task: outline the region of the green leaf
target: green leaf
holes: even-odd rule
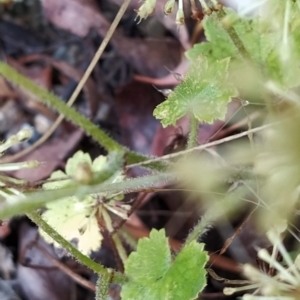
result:
[[[211,123],[216,119],[224,119],[227,109],[227,105],[231,98],[237,95],[236,90],[231,86],[227,80],[227,70],[230,59],[224,59],[210,64],[205,56],[200,56],[195,60],[185,76],[184,82],[175,88],[166,101],[159,105],[154,111],[155,117],[162,120],[162,126],[175,125],[176,121],[186,114],[193,114],[197,120]]]
[[[234,32],[246,51],[250,62],[259,72],[260,81],[272,80],[284,88],[291,88],[300,84],[300,69],[295,62],[300,60],[299,34],[300,30],[299,13],[300,8],[298,4],[291,2],[289,7],[286,7],[286,1],[280,1],[275,3],[267,13],[263,15],[250,18],[240,17],[231,8],[224,8],[227,17],[222,17],[218,11],[204,18],[204,28],[207,42],[197,44],[190,50],[186,52],[186,56],[194,63],[195,59],[202,55],[206,56],[209,62],[214,62],[230,56],[232,62],[237,66],[236,61],[242,62],[241,49],[239,49],[230,32]],[[288,31],[284,32],[286,9],[289,15],[288,22]],[[236,72],[234,68],[230,71]],[[254,82],[251,78],[249,82]]]
[[[206,271],[204,267],[208,260],[207,252],[203,251],[203,244],[192,242],[184,247],[181,251],[175,258],[173,264],[167,237],[166,239],[164,230],[152,230],[149,238],[144,238],[139,241],[136,252],[131,253],[125,265],[125,274],[129,277],[129,281],[123,285],[121,295],[123,300],[135,299],[136,300],[166,300],[184,300],[195,299],[200,291],[202,291],[206,284]]]
[[[77,197],[68,197],[55,202],[50,202],[47,206],[47,211],[42,216],[43,219],[68,241],[75,243],[79,251],[80,251],[84,254],[88,254],[92,251],[96,251],[101,246],[102,236],[98,227],[96,218],[92,215],[94,206],[96,201],[93,197],[89,196],[90,197],[85,197],[83,201],[78,199]],[[42,231],[41,232],[42,236],[50,243],[54,242],[51,238]],[[60,246],[56,243],[53,243],[58,247]]]
[[[280,43],[282,39],[282,35],[280,31],[274,31],[269,28],[261,18],[241,18],[230,8],[223,9],[226,13],[226,18],[221,18],[217,12],[205,17],[204,24],[205,35],[208,42],[197,44],[190,50],[186,52],[186,56],[192,61],[201,55],[207,56],[210,61],[214,61],[223,59],[230,56],[233,59],[240,59],[242,58],[237,47],[229,33],[232,29],[238,36],[238,37],[249,54],[251,59],[258,65],[264,64],[266,59],[273,49],[275,49]]]
[[[195,44],[193,48],[189,50],[185,53],[188,59],[192,60],[196,60],[199,56],[203,55],[207,57],[211,61],[221,60],[228,57],[234,57],[238,55],[238,50],[232,41],[228,33],[224,28],[219,19],[215,11],[213,14],[205,16],[203,22],[203,26],[205,33],[206,38],[208,42],[204,42]]]
[[[56,189],[65,187],[69,185],[72,181],[73,180],[69,179],[68,178],[64,172],[60,170],[53,172],[50,177],[50,179],[57,179],[57,181],[55,181],[51,182],[51,181],[44,184],[43,185],[43,189],[48,190]],[[63,178],[66,178],[64,181]]]
[[[97,172],[103,168],[105,164],[106,160],[106,157],[101,155],[100,156],[96,158],[93,162],[92,167],[93,172]]]

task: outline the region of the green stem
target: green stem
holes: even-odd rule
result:
[[[20,195],[14,195],[6,198],[5,202],[0,203],[0,219],[10,218],[10,217],[30,212],[43,206],[50,201],[54,201],[63,198],[73,196],[80,198],[88,194],[107,193],[127,193],[134,192],[153,187],[161,183],[170,183],[175,181],[175,177],[168,174],[157,174],[159,175],[154,175],[136,178],[117,183],[104,183],[93,186],[72,186],[55,190],[38,191]]]
[[[39,214],[33,211],[34,212],[27,213],[28,218],[29,218],[41,229],[46,232],[49,236],[66,250],[76,259],[81,263],[93,271],[98,274],[102,274],[103,276],[107,278],[111,277],[111,272],[114,271],[106,268],[100,264],[95,262],[88,257],[84,255],[79,251],[70,243],[67,241],[57,232],[43,220]],[[114,282],[122,283],[126,281],[125,276],[119,273],[115,272],[113,278]]]
[[[112,239],[114,243],[119,256],[123,265],[125,265],[125,264],[127,260],[128,256],[126,252],[126,250],[121,240],[118,235],[118,233],[114,233],[112,236]]]
[[[191,113],[190,118],[190,129],[188,137],[187,149],[190,149],[197,146],[198,142],[198,134],[199,122]]]
[[[81,128],[90,136],[97,142],[105,148],[108,152],[113,151],[125,151],[128,164],[139,163],[149,159],[149,157],[130,151],[126,148],[116,142],[111,138],[101,129],[85,117],[79,113],[73,108],[64,103],[63,101],[53,94],[40,87],[19,73],[7,64],[0,62],[0,74],[15,84],[25,89],[37,97],[37,99],[54,109],[58,112],[62,114],[69,120]],[[154,169],[160,171],[164,169],[164,165],[160,163],[156,163],[146,166],[149,168]]]
[[[137,240],[125,230],[124,231],[121,227],[118,231],[118,233],[122,238],[125,242],[125,244],[126,244],[132,248],[134,250],[138,249],[137,248]]]
[[[251,56],[247,50],[233,27],[231,25],[230,27],[224,26],[222,21],[226,15],[227,15],[222,6],[220,6],[220,8],[217,12],[217,16],[225,31],[227,32],[233,43],[241,55],[245,60],[252,61],[253,63]]]
[[[220,220],[225,216],[229,217],[237,213],[242,206],[244,202],[240,200],[243,199],[247,189],[244,187],[238,187],[238,188],[220,199],[215,199],[218,201],[214,203],[216,204],[211,205],[204,214],[196,225],[189,234],[185,241],[185,245],[186,245],[193,241],[198,241],[201,236],[206,230],[208,225],[211,225]]]
[[[108,276],[104,276],[99,274],[96,284],[96,291],[95,300],[107,300],[108,298],[108,292],[110,280],[108,279],[110,279]]]
[[[66,105],[63,101],[53,94],[40,87],[24,76],[19,73],[7,64],[0,62],[0,74],[17,85],[25,89],[37,97],[40,101],[54,109],[58,112],[64,115],[67,119],[71,121],[80,127],[89,135],[95,139],[101,145],[108,151],[123,150],[123,147],[117,143],[107,135],[104,131],[99,128],[89,120],[79,113],[73,108]]]
[[[149,158],[149,157],[141,155],[137,153],[132,151],[128,151],[127,153],[126,151],[126,160],[128,165],[132,164],[136,164],[144,162],[150,159]],[[146,166],[147,169],[155,170],[161,172],[163,172],[167,170],[167,164],[159,162],[153,162],[155,163],[151,163]]]
[[[191,242],[194,241],[198,241],[199,237],[203,234],[207,226],[213,224],[213,220],[214,222],[215,218],[213,218],[210,211],[208,210],[201,218],[199,221],[192,230],[187,237],[185,241],[185,245],[187,245]]]

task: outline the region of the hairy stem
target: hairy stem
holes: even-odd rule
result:
[[[126,148],[119,144],[111,138],[101,129],[89,120],[74,109],[66,104],[60,99],[53,94],[45,90],[34,83],[3,62],[0,62],[0,74],[19,86],[27,90],[34,95],[37,96],[40,101],[49,106],[61,113],[69,120],[81,128],[90,136],[107,150],[108,152],[113,151],[124,151],[126,154],[126,159],[129,164],[135,163],[139,163],[148,159],[149,157],[141,155],[132,151],[130,151]],[[152,169],[154,169],[159,171],[164,170],[164,166],[160,163],[152,164],[147,166]],[[6,160],[5,159],[0,161],[2,162]]]
[[[128,193],[138,191],[142,189],[150,188],[162,183],[171,183],[176,180],[174,176],[167,174],[158,174],[156,175],[146,176],[123,181],[116,183],[103,183],[92,186],[79,186],[74,185],[69,187],[53,190],[31,192],[26,194],[18,195],[14,195],[6,197],[6,201],[0,204],[0,219],[8,218],[13,216],[30,212],[43,206],[50,201],[55,201],[65,197],[76,196],[79,198],[83,197],[88,194],[99,193]]]
[[[185,245],[186,245],[193,241],[199,241],[199,239],[203,233],[207,230],[208,226],[213,225],[213,222],[217,219],[218,215],[215,212],[213,208],[215,207],[213,206],[205,212],[204,215],[201,216],[201,218],[188,235],[185,241]]]
[[[64,239],[61,235],[45,222],[37,212],[31,212],[26,214],[38,227],[44,231],[54,240],[72,255],[76,259],[81,263],[93,271],[98,274],[103,274],[104,277],[111,277],[111,270],[106,268],[98,263],[95,262],[88,257],[84,255],[79,251],[70,243]],[[114,282],[117,282],[121,283],[125,281],[125,276],[119,273],[115,273],[113,278]]]
[[[110,277],[102,275],[99,274],[99,276],[96,283],[96,291],[95,300],[107,300],[108,298],[108,292],[110,280]]]
[[[221,144],[235,140],[253,133],[261,131],[270,127],[276,123],[272,123],[274,124],[268,124],[248,130],[238,134],[226,137],[222,139],[211,142],[194,147],[190,149],[184,150],[179,152],[166,155],[152,159],[137,164],[133,164],[126,167],[128,168],[144,165],[145,164],[158,162],[160,161],[173,159],[173,158],[182,156],[195,151],[199,151],[205,149]]]
[[[88,67],[73,93],[67,103],[68,106],[72,106],[79,94],[87,80],[91,74],[96,65],[103,53],[112,36],[116,29],[116,28],[125,12],[131,0],[125,0],[121,6],[105,37],[102,42]],[[46,131],[42,137],[31,146],[8,158],[5,158],[7,162],[15,161],[34,150],[45,142],[55,131],[61,123],[65,117],[62,113],[59,116],[50,128]]]
[[[228,27],[229,26],[224,26],[222,21],[226,16],[226,12],[225,12],[223,7],[221,5],[219,9],[217,12],[217,16],[225,31],[227,32],[233,43],[235,45],[239,52],[242,57],[246,60],[253,62],[251,56],[245,47],[235,30],[232,26]]]
[[[198,134],[199,122],[191,113],[190,118],[190,129],[188,137],[187,149],[190,149],[196,146],[197,146],[198,142]]]
[[[40,87],[24,76],[19,73],[11,67],[4,63],[0,61],[0,74],[19,86],[25,89],[37,97],[40,101],[56,110],[62,114],[68,119],[83,129],[86,133],[92,137],[108,151],[121,150],[124,148],[116,142],[111,138],[101,129],[71,107],[67,105],[60,99],[53,94]]]

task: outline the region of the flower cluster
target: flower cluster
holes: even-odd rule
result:
[[[143,0],[143,3],[137,11],[136,9],[137,15],[140,19],[140,20],[145,19],[149,16],[154,13],[157,0]],[[183,0],[178,0],[178,2],[175,23],[178,25],[183,25],[185,22],[184,9],[183,4]],[[217,0],[212,0],[213,7],[208,6],[205,0],[199,0],[201,5],[203,14],[210,14],[214,10],[219,9],[220,5],[219,5]],[[172,14],[175,9],[176,4],[176,0],[167,0],[164,6],[164,14],[167,15]],[[192,17],[197,19],[199,15],[199,11],[195,2],[195,0],[190,0],[192,15]]]
[[[269,265],[269,267],[275,270],[276,275],[272,276],[269,274],[261,271],[249,264],[244,264],[243,269],[244,275],[251,280],[251,284],[243,287],[227,288],[224,289],[224,294],[230,295],[231,294],[247,290],[254,290],[253,294],[246,294],[243,296],[243,300],[292,300],[300,299],[296,297],[300,290],[300,257],[299,253],[294,261],[282,243],[282,233],[287,230],[287,225],[285,221],[278,222],[278,226],[268,231],[267,235],[273,246],[272,255],[265,249],[258,249],[258,257]],[[276,253],[280,253],[283,259],[283,263],[278,262],[276,259]]]

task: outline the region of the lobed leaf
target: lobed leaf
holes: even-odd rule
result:
[[[201,55],[205,56],[211,61],[221,60],[228,57],[236,57],[238,54],[238,50],[231,39],[228,33],[220,21],[218,17],[216,11],[210,15],[205,15],[203,22],[203,26],[207,42],[195,44],[193,48],[187,51],[185,54],[189,60],[193,61],[197,59]]]
[[[125,274],[129,277],[129,281],[123,285],[121,295],[124,300],[134,299],[139,300],[162,300],[166,299],[173,300],[184,300],[195,299],[200,291],[202,291],[206,284],[206,272],[204,267],[208,260],[207,252],[203,251],[203,244],[192,242],[184,247],[176,257],[172,263],[171,253],[168,244],[168,240],[165,236],[165,230],[152,230],[149,237],[141,239],[138,244],[137,251],[132,253],[129,257],[125,265]]]
[[[227,80],[228,65],[230,60],[229,58],[210,63],[207,58],[203,56],[199,56],[193,63],[186,75],[184,82],[175,88],[166,101],[159,105],[154,111],[155,117],[161,120],[163,126],[174,125],[178,119],[182,117],[186,114],[192,114],[200,121],[211,123],[216,119],[224,119],[226,113],[228,101],[230,103],[231,98],[237,95],[236,89],[232,87]]]
[[[98,226],[96,218],[92,215],[93,211],[93,205],[95,205],[95,199],[88,195],[83,201],[75,197],[69,197],[47,204],[47,210],[41,217],[61,235],[68,241],[69,241],[76,245],[79,251],[86,255],[93,251],[95,251],[100,248],[101,244],[103,238]],[[48,243],[55,242],[49,236],[42,231],[39,231]],[[54,243],[55,246],[59,247],[58,243]]]

